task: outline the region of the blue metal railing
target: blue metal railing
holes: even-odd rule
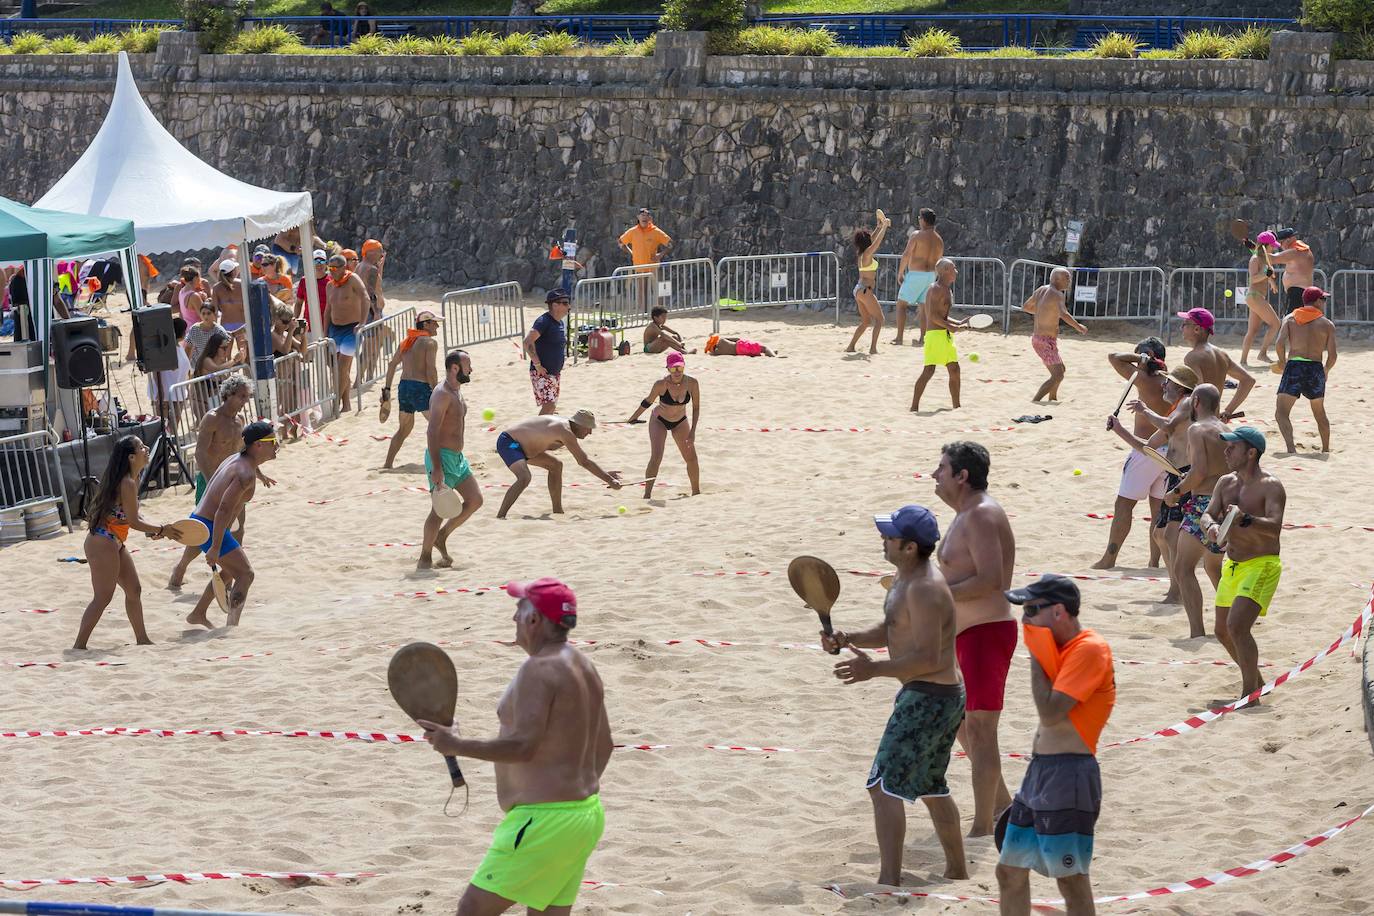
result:
[[[758,18],[753,24],[831,30],[842,44],[868,46],[900,44],[905,37],[934,27],[982,26],[994,34],[1000,26],[1001,44],[982,47],[1022,46],[1054,51],[1086,47],[1109,30],[1131,34],[1149,48],[1172,48],[1184,32],[1207,28],[1235,31],[1251,26],[1277,29],[1293,24],[1295,20],[1246,17],[1120,16],[1049,14],[943,14],[770,15]],[[245,26],[282,25],[298,33],[308,43],[342,46],[371,31],[394,38],[401,35],[445,35],[459,40],[483,29],[497,34],[567,32],[587,43],[605,43],[617,38],[644,39],[659,29],[658,15],[571,14],[548,16],[354,16],[252,17],[244,20]],[[0,40],[22,31],[109,33],[141,25],[181,25],[177,20],[43,19],[0,19]],[[1070,46],[1051,45],[1045,36],[1073,29],[1073,40]]]

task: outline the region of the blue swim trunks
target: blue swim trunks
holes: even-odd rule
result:
[[[1326,381],[1324,365],[1320,362],[1290,356],[1285,366],[1278,388],[1278,394],[1294,397],[1305,397],[1312,400],[1324,398]]]
[[[508,467],[521,460],[527,460],[527,457],[520,443],[507,432],[503,431],[498,437],[496,445],[498,453]]]
[[[1001,864],[1035,871],[1048,877],[1059,878],[1077,874],[1088,874],[1093,853],[1094,829],[1101,808],[1101,783],[1097,760],[1092,754],[1067,754],[1034,755],[1010,808],[1004,813],[997,834]]]
[[[328,328],[328,336],[335,344],[339,354],[343,356],[352,357],[356,355],[357,347],[357,340],[356,336],[357,322],[341,325],[331,323]]]
[[[398,404],[401,412],[413,414],[419,412],[424,412],[429,409],[430,399],[433,390],[431,386],[422,381],[401,379],[398,386]]]
[[[908,270],[904,276],[901,284],[897,299],[910,304],[924,303],[928,289],[936,281],[936,274],[932,272]]]
[[[223,535],[220,552],[221,557],[240,549],[241,545],[230,530],[226,530]],[[204,523],[209,530],[209,535],[206,541],[198,547],[203,554],[207,554],[213,542],[214,536],[214,525],[213,520],[193,513],[190,517]]]

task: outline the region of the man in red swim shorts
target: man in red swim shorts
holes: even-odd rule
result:
[[[1009,666],[1018,641],[1018,627],[1004,593],[1011,584],[1015,553],[1014,535],[1006,515],[1000,504],[986,493],[990,459],[987,449],[977,443],[960,441],[945,444],[934,476],[936,494],[956,512],[936,555],[955,602],[956,655],[966,690],[966,715],[957,737],[970,759],[975,809],[969,836],[992,835],[997,815],[1012,803],[1002,776],[998,729]]]

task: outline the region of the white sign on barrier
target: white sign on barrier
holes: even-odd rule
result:
[[[773,289],[782,289],[787,287],[788,283],[788,276],[786,272],[772,272],[770,278],[770,287]]]
[[[1079,303],[1095,304],[1097,300],[1097,286],[1084,286],[1080,285],[1075,288],[1074,302]]]
[[[489,305],[479,305],[478,310],[478,321],[479,325],[486,325],[491,323],[491,313]]]
[[[1238,300],[1242,301],[1247,298],[1249,290],[1248,286],[1237,286],[1234,290],[1234,297]]]
[[[672,295],[673,288],[671,280],[662,280],[658,282],[658,296],[662,298],[666,298]]]

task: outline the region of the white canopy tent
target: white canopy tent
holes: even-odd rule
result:
[[[238,245],[242,266],[244,308],[252,357],[252,316],[248,304],[248,254],[252,241],[270,238],[283,231],[300,227],[302,244],[302,275],[313,281],[311,253],[313,236],[311,193],[273,191],[238,181],[206,164],[181,145],[157,120],[138,91],[125,53],[120,52],[114,94],[106,118],[84,154],[35,206],[46,209],[132,220],[139,252],[149,254],[216,248],[232,243]],[[323,333],[321,305],[316,282],[305,282],[312,341]],[[273,386],[259,383],[260,396],[269,393]]]

